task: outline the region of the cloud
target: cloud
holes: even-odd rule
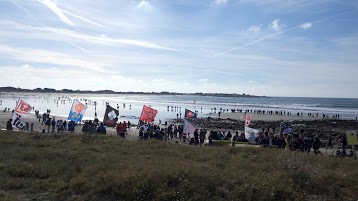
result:
[[[68,25],[73,26],[74,26],[74,23],[68,19],[65,15],[61,10],[62,9],[59,9],[55,3],[50,0],[37,0],[46,6],[51,10],[59,17],[61,21]]]
[[[152,5],[147,1],[143,0],[136,6],[139,8],[145,11],[151,11],[152,9]]]
[[[37,0],[46,6],[56,14],[60,19],[62,21],[66,24],[71,26],[75,26],[73,22],[67,18],[67,17],[64,13],[71,15],[71,16],[86,22],[100,27],[102,27],[104,26],[100,24],[92,21],[83,17],[77,15],[65,10],[59,8],[56,4],[56,3],[50,0]]]
[[[312,25],[311,23],[305,23],[301,25],[300,24],[300,28],[305,29],[309,29],[313,26]]]
[[[30,11],[17,3],[15,0],[13,0],[12,3],[23,10],[28,13],[30,13]]]
[[[280,20],[279,19],[275,19],[270,25],[270,29],[272,29],[276,31],[277,32],[282,30],[283,25],[280,25],[279,22]]]
[[[173,51],[179,52],[180,51],[170,48],[166,47],[153,43],[145,41],[139,40],[120,38],[111,38],[103,34],[100,36],[93,36],[73,31],[66,29],[47,27],[42,27],[28,26],[24,25],[14,22],[4,21],[0,21],[0,25],[6,25],[15,29],[20,30],[28,31],[29,33],[26,33],[24,37],[30,33],[35,33],[36,33],[34,37],[40,37],[43,39],[44,35],[49,40],[64,40],[67,42],[75,40],[75,41],[88,42],[99,44],[112,45],[124,45],[133,46],[152,49],[157,49]]]
[[[197,81],[202,82],[208,82],[208,79],[200,79]]]
[[[105,27],[104,26],[100,24],[87,19],[72,13],[64,10],[62,9],[60,9],[61,11],[67,14],[77,18],[88,23],[101,27]]]
[[[6,45],[0,45],[0,51],[1,55],[5,55],[14,60],[32,63],[39,63],[46,64],[50,66],[58,66],[77,67],[86,70],[90,70],[100,72],[104,72],[103,68],[108,66],[94,60],[90,60],[87,58],[73,57],[73,55],[56,52],[49,51],[40,49],[26,48],[19,48]]]
[[[216,1],[212,2],[212,4],[220,6],[221,5],[226,5],[228,2],[228,0],[214,0]]]
[[[248,31],[253,32],[259,32],[261,29],[262,24],[258,25],[260,26],[251,26],[248,30]]]
[[[250,81],[252,80],[248,81],[248,83],[254,83],[254,81]]]

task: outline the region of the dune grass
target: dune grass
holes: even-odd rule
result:
[[[177,200],[352,200],[358,197],[358,185],[356,185],[358,175],[357,160],[318,156],[308,156],[304,154],[274,149],[268,149],[224,147],[196,147],[171,144],[155,141],[138,142],[126,141],[119,138],[110,136],[62,135],[46,135],[17,133],[2,131],[0,135],[0,200]]]

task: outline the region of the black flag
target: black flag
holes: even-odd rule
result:
[[[115,127],[116,125],[117,120],[118,122],[119,111],[111,107],[112,106],[107,105],[106,111],[103,119],[104,125],[110,127]]]

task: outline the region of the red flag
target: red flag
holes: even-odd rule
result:
[[[32,107],[29,104],[22,100],[20,100],[20,101],[17,105],[15,112],[19,114],[27,114],[31,111]]]
[[[140,118],[140,120],[147,122],[153,122],[157,113],[158,113],[158,111],[151,108],[145,105],[144,104],[143,108]]]
[[[251,119],[252,116],[249,114],[247,114],[246,117],[245,125],[248,126],[249,126]]]
[[[196,118],[197,114],[191,111],[192,110],[185,109],[185,118]]]

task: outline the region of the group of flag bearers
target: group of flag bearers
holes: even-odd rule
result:
[[[153,128],[159,128],[159,135],[156,131],[156,136],[167,136],[171,133],[179,131],[179,135],[180,141],[187,142],[194,144],[204,144],[205,138],[209,144],[212,144],[215,139],[233,141],[239,141],[250,144],[260,144],[260,139],[262,136],[262,131],[250,127],[249,128],[252,116],[251,114],[246,114],[245,127],[244,135],[236,136],[229,134],[221,138],[216,138],[212,131],[207,138],[206,135],[206,130],[200,129],[200,132],[196,125],[190,120],[197,118],[197,113],[190,111],[192,110],[185,109],[185,115],[183,120],[183,124],[178,127],[175,124],[175,130],[172,124],[168,126],[166,121],[166,130],[160,130],[161,123],[159,119],[159,126]],[[94,128],[94,132],[96,131],[100,134],[106,134],[106,130],[105,126],[110,127],[115,127],[118,136],[125,137],[127,129],[131,127],[130,122],[118,122],[119,110],[112,107],[107,102],[106,106],[106,110],[104,115],[103,122],[99,123],[97,118],[86,127],[86,123],[83,128],[87,128],[87,131]],[[7,130],[13,130],[13,128],[21,130],[29,130],[29,126],[28,123],[23,123],[21,120],[22,115],[28,114],[33,108],[26,102],[19,99],[16,104],[12,117],[7,123]],[[144,105],[139,120],[138,127],[142,136],[138,134],[143,139],[148,129],[153,123],[158,112],[158,111],[148,106]],[[88,106],[76,100],[74,100],[68,117],[69,122],[81,122],[87,107]],[[290,123],[281,121],[279,132],[280,137],[271,139],[270,136],[268,138],[269,142],[277,142],[281,140],[281,135],[285,135],[287,136],[294,133]],[[347,131],[347,136],[345,136],[348,142],[347,144],[351,145],[358,144],[357,135],[355,131]],[[313,142],[316,146],[317,151],[319,148],[320,141],[315,137]],[[281,143],[280,148],[283,148],[283,144],[287,147],[287,138],[285,143]],[[190,135],[194,136],[191,139]]]

